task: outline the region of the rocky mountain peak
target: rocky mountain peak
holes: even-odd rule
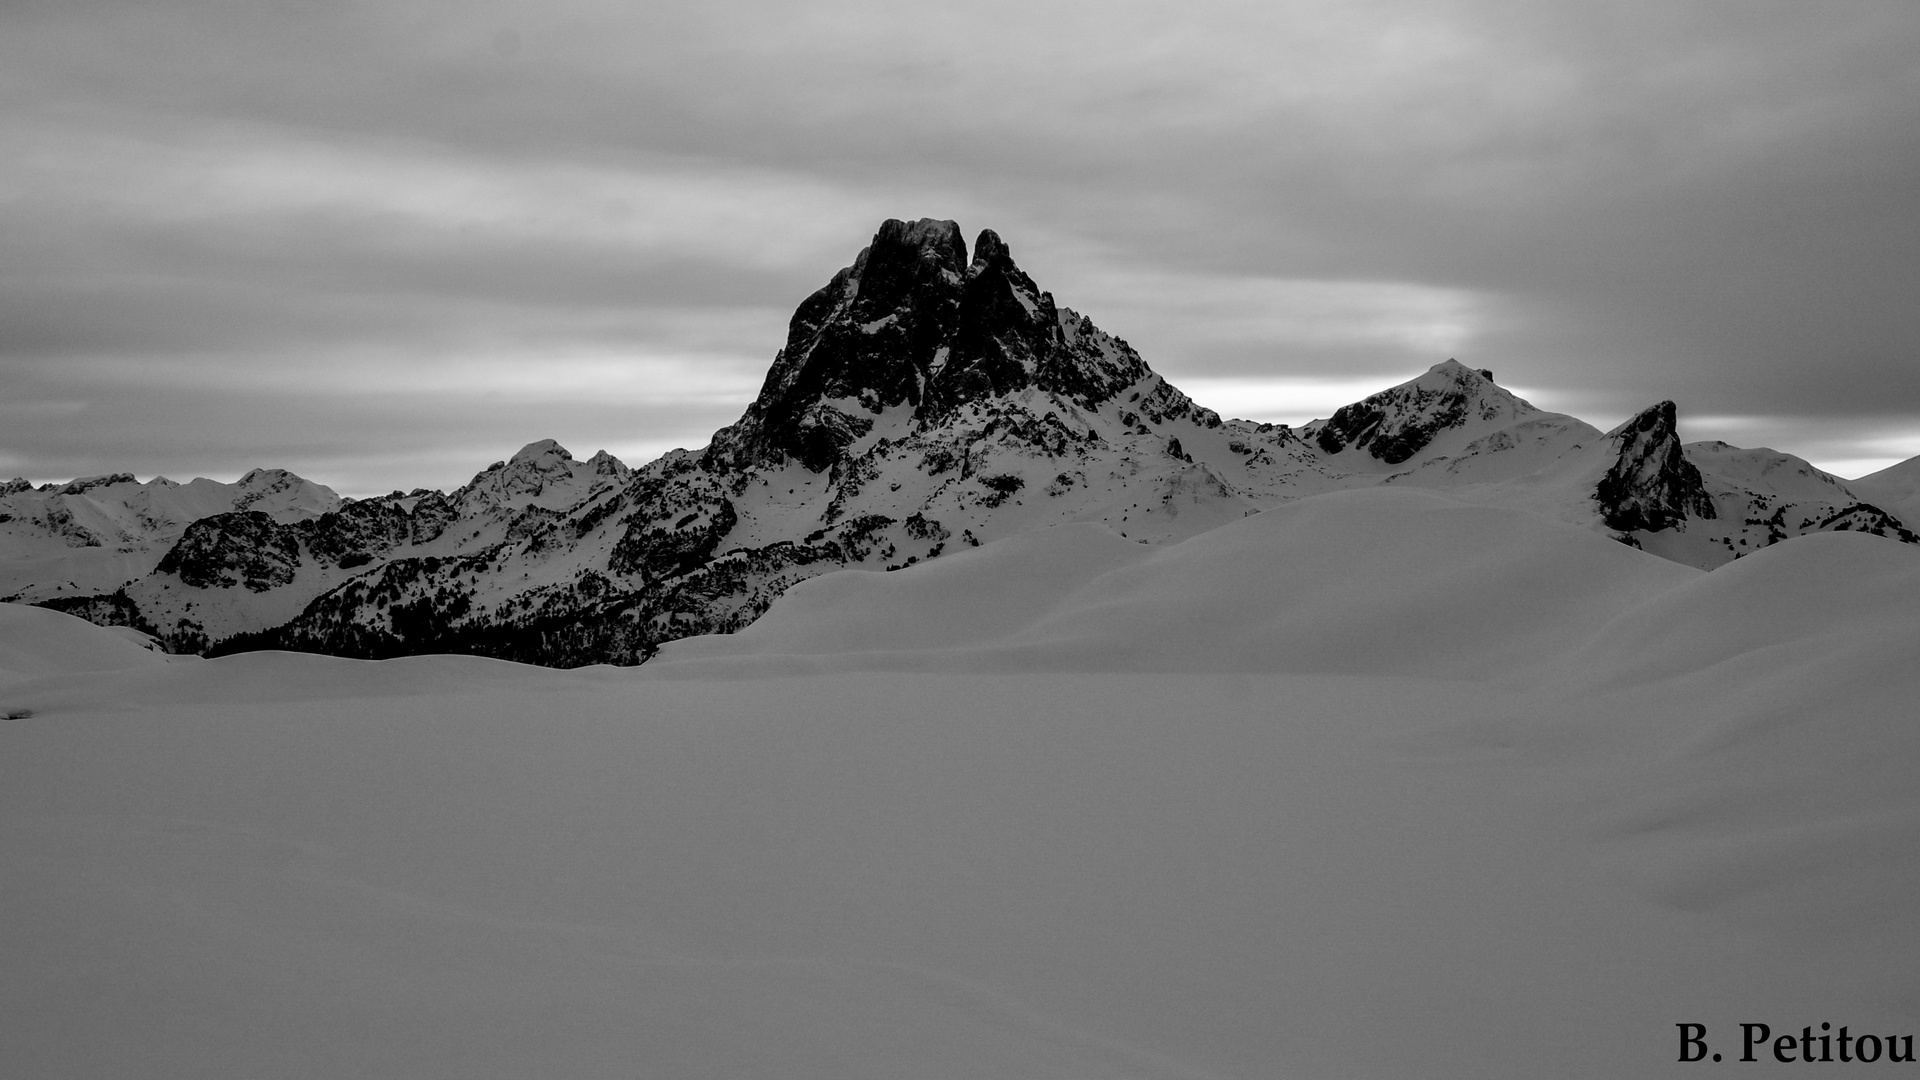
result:
[[[992,230],[983,230],[976,242],[974,258],[967,271],[955,330],[942,363],[930,372],[920,413],[924,417],[935,416],[958,405],[1037,384],[1052,390],[1044,374],[1065,343],[1053,299],[1018,268],[1005,244]]]
[[[966,249],[959,225],[952,220],[923,218],[910,223],[897,219],[889,219],[880,226],[867,253],[870,266],[915,261],[930,265],[945,273],[957,274],[967,266]]]
[[[533,506],[545,511],[560,511],[626,481],[633,471],[603,449],[586,462],[575,459],[568,450],[553,439],[543,439],[525,445],[508,460],[494,463],[448,497],[462,513],[515,515]]]
[[[1363,448],[1373,457],[1390,465],[1405,462],[1430,444],[1439,433],[1477,421],[1488,422],[1517,419],[1540,410],[1495,384],[1490,370],[1472,368],[1450,359],[1434,366],[1421,376],[1340,408],[1331,418],[1308,427],[1320,449],[1332,455],[1354,448]]]
[[[709,457],[738,465],[799,461],[815,472],[829,468],[843,447],[872,427],[868,416],[905,403],[917,404],[937,350],[953,334],[967,265],[965,245],[954,222],[927,218],[910,224],[889,218],[851,264],[799,305],[790,322],[786,346],[777,354],[760,392],[738,423],[717,433]]]
[[[508,466],[521,466],[540,472],[564,471],[573,460],[571,454],[555,440],[548,438],[528,444],[515,453],[509,460]]]
[[[886,221],[857,259],[795,310],[785,347],[778,353],[758,396],[738,423],[717,433],[706,459],[720,468],[797,461],[813,472],[825,471],[888,410],[910,406],[915,423],[930,423],[960,405],[1036,387],[1085,406],[1096,404],[1151,373],[1126,344],[1099,332],[1088,320],[1062,311],[1015,263],[1009,248],[992,230],[981,231],[970,263],[955,222],[922,218],[919,222]]]
[[[624,478],[631,474],[631,469],[619,458],[602,449],[594,454],[586,463],[594,475]]]

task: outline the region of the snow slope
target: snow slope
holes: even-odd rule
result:
[[[152,667],[167,664],[167,657],[139,644],[123,631],[96,627],[79,619],[42,608],[14,603],[0,603],[0,685],[51,674],[101,672]]]
[[[959,669],[1423,673],[1454,676],[1508,669],[1556,655],[1627,609],[1701,572],[1645,555],[1588,530],[1520,512],[1465,504],[1427,491],[1367,488],[1300,499],[1164,548],[1130,545],[1092,524],[1009,539],[912,575],[843,571],[799,585],[756,624],[732,636],[685,639],[662,650],[663,664],[699,658],[827,654],[835,665],[876,663]],[[962,645],[964,655],[905,657],[899,653]]]
[[[1920,521],[1920,457],[1908,459],[1858,479],[1846,482],[1848,487],[1870,502],[1874,502],[1904,521]]]
[[[1678,566],[1578,529],[1543,524],[1501,548],[1510,513],[1418,492],[1362,491],[1313,498],[1168,548],[1148,549],[1088,524],[1031,534],[890,574],[839,572],[795,589],[746,634],[677,644],[647,668],[552,671],[460,656],[371,662],[267,652],[85,672],[43,665],[0,687],[0,705],[35,713],[0,725],[0,994],[10,1003],[0,1073],[27,1076],[254,1077],[288,1072],[383,1077],[1645,1077],[1699,1073],[1677,1061],[1677,1023],[1705,1023],[1713,1050],[1739,1057],[1739,1023],[1920,1034],[1919,913],[1920,749],[1920,550],[1873,536],[1796,537],[1709,573]],[[106,633],[72,622],[76,663],[111,650]],[[8,618],[0,635],[16,651],[48,630]]]

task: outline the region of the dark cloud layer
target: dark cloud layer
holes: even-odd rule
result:
[[[881,217],[935,215],[1000,230],[1038,281],[1134,344],[1173,379],[1244,396],[1210,405],[1294,420],[1324,412],[1328,394],[1404,376],[1450,354],[1470,358],[1551,405],[1603,422],[1669,396],[1707,432],[1798,451],[1839,469],[1920,451],[1920,12],[1910,1],[1609,3],[969,3],[271,3],[195,0],[159,5],[28,0],[0,14],[0,473],[52,478],[105,469],[222,474],[276,462],[356,492],[452,482],[531,439],[554,434],[579,452],[695,445],[744,406],[794,304],[852,256]]]

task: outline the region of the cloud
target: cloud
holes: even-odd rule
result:
[[[1330,359],[1369,371],[1392,371],[1427,358],[1467,351],[1476,343],[1489,316],[1480,298],[1461,290],[1395,282],[1306,280],[1201,274],[1175,274],[1109,269],[1080,276],[1074,281],[1087,306],[1125,320],[1136,340],[1152,334],[1154,363],[1168,375],[1177,371],[1269,374],[1325,367]]]
[[[1177,385],[1197,402],[1219,413],[1224,417],[1299,426],[1316,419],[1325,419],[1340,407],[1366,397],[1384,388],[1380,378],[1331,378],[1299,377],[1263,378],[1199,377],[1181,379]],[[1409,378],[1419,373],[1407,372]]]
[[[1920,422],[1909,416],[1870,417],[1857,420],[1839,433],[1817,420],[1793,416],[1743,416],[1707,415],[1681,417],[1681,435],[1689,442],[1715,440],[1748,447],[1769,446],[1777,440],[1793,447],[1792,453],[1815,462],[1828,471],[1845,478],[1857,478],[1920,454]]]
[[[422,0],[294,6],[191,0],[159,6],[24,0],[0,16],[0,375],[8,401],[89,402],[70,422],[129,464],[175,458],[226,415],[267,403],[315,456],[386,446],[393,487],[445,469],[385,425],[391,399],[419,402],[414,386],[502,387],[547,363],[554,396],[601,381],[650,424],[699,428],[765,368],[794,305],[852,257],[882,217],[942,216],[998,230],[1044,288],[1129,341],[1177,381],[1278,409],[1280,397],[1403,377],[1453,355],[1599,423],[1666,397],[1699,415],[1780,417],[1767,439],[1861,457],[1873,426],[1920,416],[1920,217],[1911,194],[1920,159],[1920,15],[1908,0],[1544,3],[1513,0],[962,4]],[[486,446],[513,443],[542,416],[475,404],[487,395],[448,391],[435,407]],[[44,428],[8,426],[0,450],[44,474],[80,461]],[[177,391],[176,430],[129,416],[162,372]],[[620,413],[581,406],[611,425],[584,438],[655,446]]]

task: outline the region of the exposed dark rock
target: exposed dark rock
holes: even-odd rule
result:
[[[162,558],[155,572],[175,575],[185,584],[199,588],[228,588],[240,585],[258,593],[293,582],[301,560],[300,527],[277,524],[268,514],[258,511],[239,511],[212,516],[192,523],[171,550]]]
[[[1002,474],[998,475],[977,477],[978,482],[990,492],[981,500],[981,504],[990,508],[999,506],[1024,487],[1024,478],[1016,474]]]
[[[943,541],[952,534],[939,520],[931,520],[917,512],[908,517],[904,523],[904,530],[910,538],[920,540]]]
[[[668,524],[637,515],[613,550],[609,560],[609,569],[617,573],[638,575],[644,580],[653,581],[685,574],[710,560],[737,520],[735,508],[726,497],[686,507],[686,512]]]
[[[410,512],[411,543],[425,543],[437,538],[458,516],[458,510],[447,496],[435,490],[419,497]]]
[[[308,531],[309,550],[318,561],[341,566],[362,565],[408,542],[412,535],[412,523],[405,509],[395,501],[383,498],[352,502],[323,515],[314,522]]]
[[[1607,435],[1619,446],[1619,456],[1598,484],[1594,496],[1607,527],[1622,532],[1640,530],[1655,532],[1673,527],[1692,517],[1712,520],[1717,515],[1697,467],[1686,459],[1677,433],[1675,404],[1668,400],[1646,409]]]
[[[65,495],[80,495],[92,490],[124,483],[138,483],[133,474],[124,472],[76,479],[56,488],[54,493]]]
[[[818,412],[823,405],[846,417],[844,409],[827,403],[851,398],[870,414],[905,403],[917,405],[937,350],[954,336],[967,264],[965,248],[956,223],[926,219],[910,224],[890,218],[851,265],[800,305],[791,320],[786,346],[777,355],[759,394],[738,423],[716,435],[710,455],[727,458],[726,465],[775,464],[790,458],[817,472],[829,467],[847,427]]]
[[[971,264],[955,223],[925,219],[913,224],[888,220],[853,264],[800,306],[791,322],[786,346],[777,356],[759,395],[738,423],[717,433],[705,461],[715,471],[795,460],[814,472],[826,471],[872,428],[869,417],[900,405],[912,405],[916,422],[929,425],[958,407],[1034,387],[1084,407],[1094,407],[1152,373],[1125,342],[1101,333],[1084,317],[1066,317],[1014,262],[1007,246],[989,229],[980,234]],[[1164,383],[1153,406],[1161,419],[1205,413]]]

